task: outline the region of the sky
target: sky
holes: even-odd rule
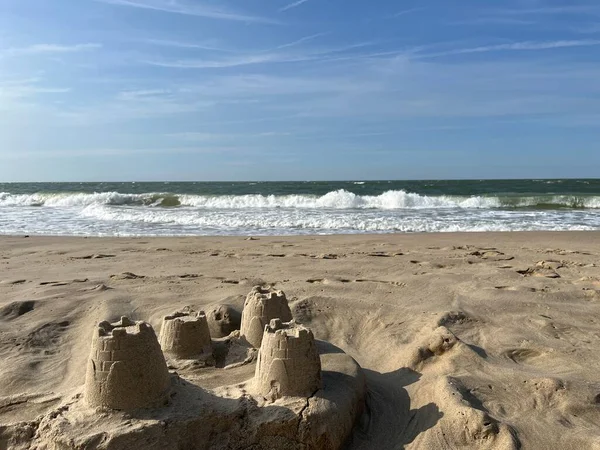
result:
[[[0,181],[156,181],[414,179],[600,177],[600,3],[596,0],[413,1],[385,0],[0,0]]]

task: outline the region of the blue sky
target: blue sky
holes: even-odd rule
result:
[[[1,0],[0,5],[0,181],[380,179],[562,177],[600,177],[600,2],[591,1],[509,0],[504,1],[278,0]]]

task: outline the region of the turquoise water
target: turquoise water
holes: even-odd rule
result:
[[[600,179],[565,179],[559,180],[364,181],[329,182],[241,182],[63,183],[0,183],[0,234],[115,235],[318,234],[376,232],[491,231],[531,230],[600,230]]]

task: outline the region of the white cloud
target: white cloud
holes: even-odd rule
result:
[[[292,47],[308,41],[310,41],[318,37],[324,36],[330,33],[316,33],[316,34],[305,36],[289,43],[285,44],[275,47],[276,50],[280,49]]]
[[[393,18],[395,18],[410,14],[425,9],[421,7],[414,7],[416,8],[412,8],[400,11],[392,15]]]
[[[511,17],[478,17],[476,18],[456,21],[446,22],[450,25],[455,25],[460,26],[467,25],[482,26],[491,25],[514,26],[524,26],[533,25],[537,22],[531,20],[527,20]]]
[[[86,51],[98,49],[102,47],[102,44],[92,43],[88,43],[84,44],[67,45],[47,44],[37,44],[26,47],[16,48],[11,48],[0,50],[3,54],[14,55],[39,54],[53,54],[70,53]]]
[[[0,152],[0,160],[9,160],[27,158],[43,159],[48,158],[52,159],[57,158],[86,157],[94,157],[138,155],[180,154],[200,154],[219,153],[225,151],[239,151],[238,147],[212,147],[208,148],[196,147],[165,147],[161,148],[97,148],[66,150],[24,151],[12,153],[4,153]]]
[[[71,88],[56,87],[52,87],[40,85],[41,80],[36,78],[30,78],[32,79],[16,80],[0,80],[0,98],[3,102],[0,108],[3,109],[14,107],[15,105],[10,103],[10,100],[20,100],[33,98],[39,94],[60,94],[69,92]]]
[[[213,40],[205,41],[197,43],[189,42],[184,42],[168,40],[152,39],[146,39],[141,41],[142,42],[148,44],[159,46],[176,48],[187,49],[194,49],[224,52],[229,53],[233,51],[225,49],[221,47]]]
[[[283,12],[288,10],[299,6],[307,2],[309,0],[298,0],[296,1],[291,3],[279,9],[280,12]]]
[[[281,137],[291,135],[287,132],[267,131],[268,132],[245,133],[219,133],[197,132],[192,132],[170,133],[166,135],[167,137],[197,142],[214,141],[223,141],[245,139],[260,138]]]
[[[172,61],[164,60],[153,60],[141,61],[142,63],[162,67],[186,69],[226,68],[257,64],[268,63],[303,61],[307,60],[307,57],[300,58],[282,54],[268,53],[262,53],[264,54],[244,55],[216,60],[204,59],[198,59],[176,60]]]
[[[572,5],[570,6],[546,7],[534,8],[510,9],[498,10],[496,13],[510,15],[551,15],[578,14],[599,13],[600,9],[598,6],[590,5]]]
[[[492,45],[467,48],[454,49],[435,53],[415,55],[414,59],[423,58],[431,58],[435,57],[465,54],[501,51],[525,51],[546,50],[572,47],[595,46],[600,45],[600,40],[561,40],[557,41],[548,41],[544,42],[528,41],[512,43]]]
[[[351,44],[335,48],[327,48],[293,52],[267,51],[241,54],[224,58],[216,59],[201,58],[172,60],[147,60],[139,61],[142,63],[162,67],[184,69],[214,69],[235,67],[251,65],[277,63],[291,63],[324,60],[337,60],[341,57],[332,55],[344,53],[358,48],[362,48],[374,45],[374,42],[359,42],[361,43]],[[297,41],[292,43],[283,45],[278,49],[288,48],[300,43]],[[360,57],[360,55],[347,55],[348,58]],[[316,36],[307,36],[304,40],[316,37]]]
[[[162,0],[94,0],[106,4],[158,11],[169,13],[222,20],[247,22],[262,23],[275,23],[275,21],[270,19],[219,9],[196,2],[192,4],[183,4],[173,0],[166,1]]]

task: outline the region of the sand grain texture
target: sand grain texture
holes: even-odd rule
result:
[[[228,304],[240,313],[246,295],[254,285],[270,285],[285,291],[295,320],[312,330],[319,346],[332,346],[320,359],[332,367],[349,364],[334,348],[342,349],[363,367],[368,390],[366,407],[347,446],[351,449],[424,449],[487,448],[600,449],[600,232],[569,232],[565,233],[504,233],[353,236],[261,237],[251,241],[241,237],[116,239],[29,237],[0,237],[0,448],[8,448],[10,438],[25,442],[53,426],[39,418],[61,407],[60,416],[72,424],[79,420],[68,407],[70,399],[84,384],[92,329],[103,320],[113,322],[124,316],[148,322],[159,331],[163,317],[188,305],[211,312],[216,304]],[[207,397],[223,394],[218,389],[252,377],[255,363],[199,376],[198,404],[211,404]],[[240,410],[252,415],[253,405],[225,404],[222,426],[235,428]],[[273,407],[268,414],[281,415],[281,423],[298,424],[289,411],[302,411],[307,402]],[[348,367],[323,373],[323,384],[344,385],[340,374],[358,369]],[[108,435],[127,427],[127,415],[102,423]],[[15,437],[11,424],[28,422]],[[266,440],[260,448],[278,448],[278,442]],[[105,448],[101,438],[89,448]],[[233,440],[222,448],[236,448]],[[319,405],[309,410],[318,415]],[[340,413],[339,421],[349,420]]]

